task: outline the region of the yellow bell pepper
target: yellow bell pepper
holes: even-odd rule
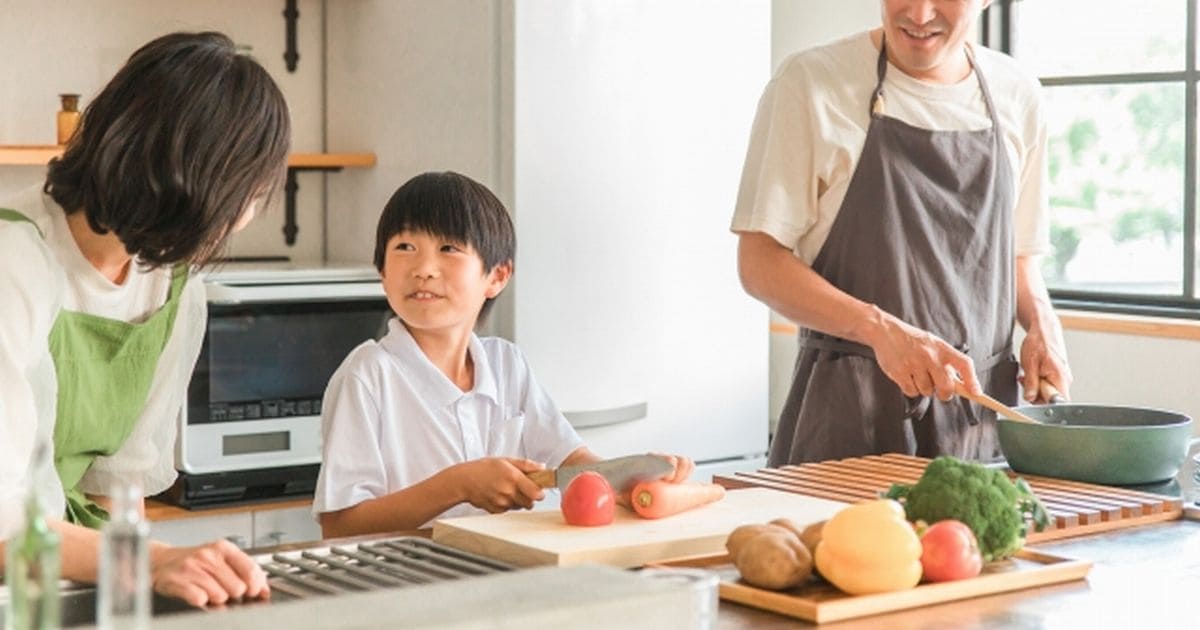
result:
[[[856,504],[839,511],[824,525],[822,539],[816,549],[815,562],[820,574],[842,591],[852,594],[867,594],[902,590],[915,587],[921,579],[922,567],[920,560],[922,549],[919,538],[905,518],[904,508],[893,500],[875,500]]]

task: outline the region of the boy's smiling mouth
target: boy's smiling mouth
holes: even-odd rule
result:
[[[414,291],[408,295],[408,299],[421,300],[431,300],[439,298],[443,296],[427,291]]]

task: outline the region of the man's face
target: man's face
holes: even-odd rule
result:
[[[931,82],[952,83],[963,79],[969,70],[962,48],[981,12],[992,0],[882,0],[883,25],[890,61],[908,75]]]

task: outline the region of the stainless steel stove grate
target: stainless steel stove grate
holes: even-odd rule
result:
[[[407,586],[512,571],[514,567],[417,537],[403,537],[360,544],[354,547],[339,547],[273,554],[259,563],[268,574],[274,600],[280,595],[292,598],[300,598]]]

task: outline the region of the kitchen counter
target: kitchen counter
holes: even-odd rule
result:
[[[1185,519],[1045,543],[1036,547],[1056,555],[1089,560],[1095,563],[1087,579],[821,625],[830,628],[1019,628],[1100,627],[1199,627],[1194,611],[1184,605],[1200,588],[1200,521]],[[724,629],[801,627],[810,625],[785,616],[721,600],[716,627]],[[1199,518],[1194,501],[1199,490],[1192,478],[1193,467],[1190,460],[1178,480],[1158,487],[1142,489],[1185,497],[1192,518]],[[258,554],[332,544],[345,544],[400,535],[429,535],[427,530],[315,543],[285,545],[250,551]],[[299,611],[288,604],[243,607],[254,609],[255,623],[274,618],[295,617]],[[181,627],[218,621],[184,613],[180,619],[174,614],[159,618],[159,622]],[[350,625],[369,626],[378,622],[372,607],[361,607],[361,618],[344,620]],[[612,617],[583,617],[581,627],[612,627]],[[94,595],[76,593],[70,597],[82,609],[94,606]],[[156,597],[156,613],[178,612],[179,605],[167,606]],[[220,623],[239,621],[237,606]],[[65,623],[86,621],[83,609],[80,616],[63,618]],[[403,590],[415,593],[424,588]]]

